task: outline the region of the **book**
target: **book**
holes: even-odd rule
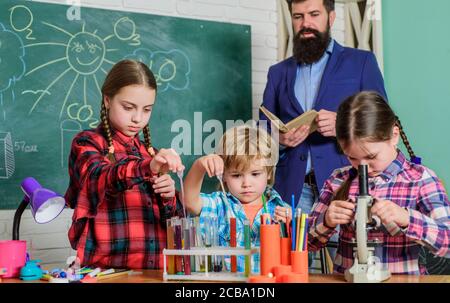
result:
[[[317,124],[315,120],[318,114],[318,112],[314,110],[307,111],[285,124],[276,116],[268,110],[263,106],[261,106],[260,109],[272,123],[275,127],[279,129],[280,132],[285,133],[295,128],[300,127],[304,125],[310,125],[309,133],[314,132],[317,128]]]

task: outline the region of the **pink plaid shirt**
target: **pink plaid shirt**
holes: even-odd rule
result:
[[[378,199],[389,200],[407,209],[410,215],[409,226],[404,229],[394,226],[382,226],[380,230],[369,231],[368,240],[377,238],[383,242],[376,254],[384,265],[388,267],[392,274],[426,274],[426,269],[417,262],[421,244],[427,246],[434,255],[445,257],[450,257],[449,249],[450,235],[450,207],[448,197],[442,184],[433,171],[421,165],[413,164],[399,151],[397,158],[393,161],[383,173],[369,180],[370,195]],[[335,170],[331,176],[325,183],[318,202],[314,206],[311,215],[312,219],[309,232],[309,249],[315,251],[325,246],[330,238],[337,231],[324,225],[324,216],[326,212],[334,194],[345,180],[349,178],[350,167],[346,167]],[[355,228],[350,224],[340,226],[339,242],[334,265],[335,272],[342,273],[353,265],[354,255],[350,242],[355,238]],[[349,193],[349,199],[355,202],[359,187],[357,177],[352,182]]]

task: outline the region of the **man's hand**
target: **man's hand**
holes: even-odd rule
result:
[[[325,137],[329,137],[336,136],[336,114],[337,113],[321,109],[318,113],[316,120],[318,127],[317,131]]]
[[[309,134],[309,126],[305,125],[304,125],[299,128],[290,130],[290,131],[286,133],[281,133],[280,131],[279,138],[280,143],[286,146],[291,147],[295,147],[302,143],[308,136]]]

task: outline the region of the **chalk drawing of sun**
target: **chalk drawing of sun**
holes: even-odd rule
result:
[[[81,75],[90,75],[95,73],[101,66],[104,61],[111,62],[105,58],[106,52],[106,47],[103,40],[94,34],[85,32],[81,32],[76,34],[69,40],[67,49],[66,50],[66,54],[70,67]]]
[[[139,35],[135,34],[134,22],[130,19],[125,17],[118,20],[114,25],[114,33],[103,38],[97,35],[97,30],[91,32],[85,31],[85,23],[83,23],[81,31],[74,34],[56,25],[43,21],[42,23],[56,31],[63,33],[68,37],[67,42],[42,42],[25,45],[26,48],[30,47],[46,45],[53,47],[65,47],[65,56],[44,63],[28,71],[25,75],[26,77],[43,68],[50,68],[50,66],[57,63],[62,64],[67,64],[65,70],[51,80],[47,87],[40,89],[34,102],[29,112],[30,115],[43,99],[45,94],[49,95],[52,88],[67,74],[71,73],[74,76],[68,88],[61,106],[59,118],[61,118],[65,109],[66,109],[68,100],[74,86],[82,86],[84,106],[87,105],[87,81],[94,81],[99,93],[100,91],[99,81],[97,72],[102,72],[107,75],[107,70],[116,63],[107,58],[108,53],[119,50],[108,48],[107,41],[111,38],[115,37],[122,41],[133,40],[134,45],[140,44]],[[125,23],[128,25],[131,23],[133,27],[130,35],[124,37],[119,30],[120,26]]]

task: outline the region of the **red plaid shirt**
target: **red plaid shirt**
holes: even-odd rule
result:
[[[113,143],[115,150],[116,163],[112,164],[106,157],[108,150],[108,146],[102,127],[95,129],[81,132],[73,139],[69,163],[70,184],[65,196],[68,206],[74,209],[72,225],[69,230],[69,239],[72,247],[77,250],[77,255],[83,265],[91,265],[103,267],[152,268],[162,268],[162,249],[166,247],[166,219],[181,213],[175,198],[167,200],[154,193],[149,179],[155,176],[150,171],[151,157],[143,144],[138,137],[132,138],[125,136],[119,132],[113,132]]]

